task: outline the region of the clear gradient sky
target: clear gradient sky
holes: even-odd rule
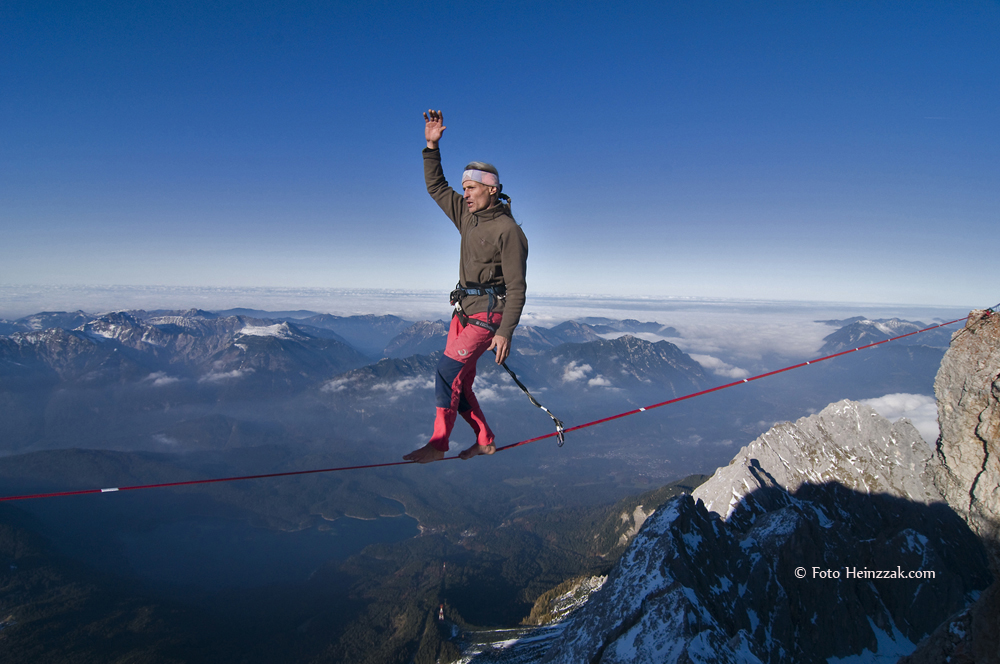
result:
[[[441,146],[448,178],[456,183],[467,160],[494,162],[530,243],[529,291],[989,306],[1000,300],[995,261],[1000,203],[1000,2],[662,2],[650,3],[532,2],[58,2],[7,0],[0,4],[0,284],[321,287],[449,290],[457,277],[458,236],[423,190],[423,109],[441,108],[448,128]]]

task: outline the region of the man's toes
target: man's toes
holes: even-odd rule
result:
[[[482,446],[477,443],[459,453],[459,458],[465,460],[470,459],[481,454],[492,455],[496,450],[495,445],[492,443],[486,446]]]

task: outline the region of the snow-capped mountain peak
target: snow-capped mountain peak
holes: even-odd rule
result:
[[[307,337],[287,322],[283,322],[270,325],[247,325],[237,332],[237,336],[275,337],[281,339],[292,339],[299,340]]]

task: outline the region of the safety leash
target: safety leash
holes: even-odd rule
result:
[[[507,366],[505,361],[500,364],[511,377],[515,383],[526,395],[533,405],[546,412],[556,425],[556,434],[558,446],[562,447],[565,441],[564,436],[565,427],[562,421],[534,398],[512,370]],[[498,331],[498,327],[488,322],[478,320],[467,315],[462,309],[459,302],[452,315],[458,317],[462,325],[474,325],[487,330],[494,334]],[[456,304],[458,296],[456,294],[460,292],[475,294],[481,294],[487,291],[477,291],[456,287],[456,291],[452,291],[452,304]],[[492,351],[496,356],[497,352],[493,347]],[[489,304],[492,308],[492,298]]]
[[[524,392],[531,402],[535,406],[546,412],[556,425],[556,434],[558,446],[562,447],[564,443],[564,435],[565,427],[562,421],[544,406],[535,399],[517,377],[515,373],[506,365],[506,362],[502,362],[501,365],[511,377],[517,386]],[[493,348],[494,356],[498,352]]]

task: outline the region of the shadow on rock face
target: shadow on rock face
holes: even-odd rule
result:
[[[967,606],[991,581],[983,546],[961,517],[944,503],[925,504],[886,494],[867,494],[832,482],[802,485],[792,494],[773,482],[742,497],[726,521],[690,496],[676,497],[649,519],[605,584],[571,619],[542,662],[657,662],[668,661],[741,662],[821,662],[866,653],[892,658],[912,653],[915,644],[951,615]]]

